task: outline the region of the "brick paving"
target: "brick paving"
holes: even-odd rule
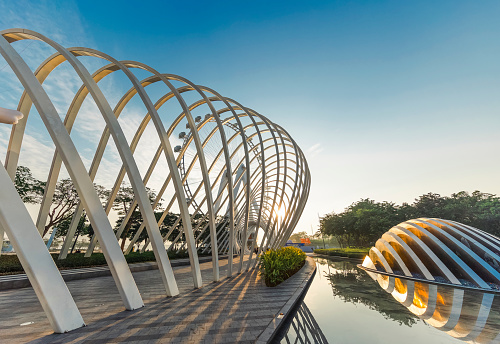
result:
[[[314,263],[309,262],[294,276],[277,287],[267,288],[255,269],[215,283],[211,282],[211,262],[200,264],[205,287],[194,290],[189,266],[173,267],[180,291],[180,296],[166,298],[158,269],[133,273],[135,279],[144,301],[145,307],[132,311],[125,311],[117,290],[111,277],[102,277],[66,282],[74,298],[87,326],[64,334],[54,334],[32,288],[0,291],[0,342],[13,343],[145,343],[253,343],[274,319],[277,314],[309,277],[314,269]],[[225,275],[227,261],[221,261],[221,276]]]

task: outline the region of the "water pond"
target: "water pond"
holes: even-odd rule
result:
[[[385,290],[364,271],[358,268],[356,262],[338,259],[315,258],[317,269],[316,275],[303,301],[297,308],[294,317],[286,323],[276,343],[371,343],[439,344],[480,343],[500,343],[500,294],[488,294],[420,283],[414,285],[415,295],[422,303],[416,311],[414,306],[413,311],[418,313],[420,309],[427,309],[427,313],[432,312],[430,316],[423,315],[417,316]]]

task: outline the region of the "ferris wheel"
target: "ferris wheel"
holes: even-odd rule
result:
[[[182,140],[182,144],[175,147],[174,151],[181,154],[178,165],[178,167],[183,184],[183,188],[188,202],[192,210],[202,215],[206,212],[201,205],[199,198],[193,189],[199,186],[201,180],[198,171],[195,167],[190,167],[193,157],[193,153],[188,149],[193,140],[191,131],[181,131],[178,136]],[[227,143],[229,151],[232,153],[232,160],[236,161],[239,166],[233,167],[234,171],[245,169],[243,156],[244,152],[240,144],[235,143],[234,138],[240,136],[242,132],[251,153],[256,163],[255,167],[259,169],[262,164],[261,152],[260,147],[254,144],[252,137],[249,137],[246,131],[240,129],[237,124],[232,121],[224,121],[223,124],[225,135],[231,140]],[[226,168],[222,161],[216,161],[221,158],[221,153],[223,148],[220,140],[208,140],[204,146],[204,151],[207,161],[215,162],[215,166],[212,170],[219,173]],[[198,134],[203,137],[208,137],[216,125],[216,121],[212,114],[206,114],[202,121],[201,115],[195,118]],[[235,175],[236,179],[238,179],[238,174]]]

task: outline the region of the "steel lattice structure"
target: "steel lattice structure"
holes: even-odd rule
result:
[[[180,76],[160,73],[145,64],[132,61],[119,61],[101,52],[86,48],[65,48],[41,34],[26,29],[8,29],[0,32],[0,52],[24,88],[17,110],[25,116],[13,126],[4,169],[0,167],[0,223],[11,241],[55,332],[64,332],[83,326],[83,319],[39,235],[45,224],[63,163],[81,199],[61,251],[60,259],[65,259],[81,216],[84,210],[95,232],[86,254],[92,254],[95,243],[99,242],[126,309],[132,310],[143,306],[143,301],[118,243],[123,227],[114,232],[108,216],[118,191],[126,175],[136,196],[123,224],[137,206],[143,218],[142,226],[124,253],[129,253],[142,231],[147,230],[148,241],[139,249],[153,249],[168,297],[179,293],[165,247],[171,250],[187,248],[195,287],[200,288],[202,284],[198,252],[211,252],[214,282],[219,280],[219,254],[228,254],[227,275],[257,266],[255,252],[284,245],[300,218],[309,193],[310,175],[304,154],[285,129],[253,110],[204,86],[199,86]],[[12,183],[17,166],[27,120],[34,104],[56,148],[36,224],[31,219]],[[90,94],[106,124],[89,170],[84,165],[70,134],[83,102]],[[63,121],[43,86],[44,81],[61,63],[69,63],[83,84],[76,94]],[[118,150],[120,169],[106,204],[102,206],[93,183],[110,137]],[[10,44],[22,40],[39,40],[56,51],[33,72]],[[150,120],[158,135],[160,143],[145,175],[140,175],[134,153]],[[128,103],[137,95],[147,110],[132,140],[128,144],[118,118]],[[122,73],[133,86],[124,94],[113,109],[97,83],[114,73]],[[160,159],[166,159],[168,170],[163,172],[164,184],[152,205],[149,200],[146,186]],[[162,237],[160,230],[163,219],[175,204],[180,214],[175,225],[182,223],[182,229],[174,240],[170,240],[171,231]],[[183,110],[167,123],[159,114],[160,108],[174,102]],[[92,73],[79,61],[82,56],[103,59],[108,64]],[[153,83],[168,87],[168,92],[153,100],[146,90]],[[162,197],[168,204],[161,219],[157,221],[154,211]],[[133,73],[134,68],[144,71],[150,75],[141,80]],[[176,135],[183,139],[182,145],[171,147]],[[197,111],[206,111],[204,116],[194,116]],[[238,262],[233,264],[233,254],[239,255]],[[194,229],[191,223],[199,223]]]

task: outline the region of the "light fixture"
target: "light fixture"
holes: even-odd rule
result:
[[[21,112],[14,110],[3,108],[0,107],[0,123],[11,124],[17,124],[19,120],[23,118],[23,114]]]

